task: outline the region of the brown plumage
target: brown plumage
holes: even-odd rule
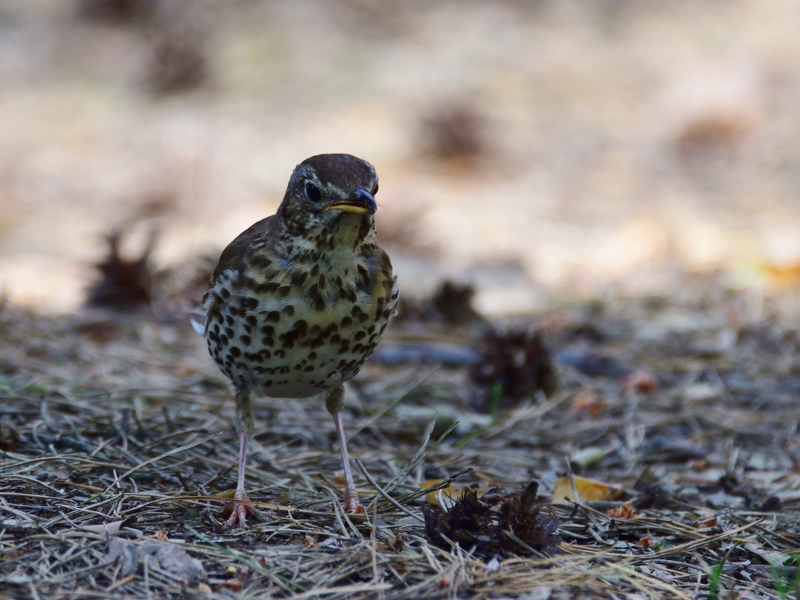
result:
[[[347,154],[314,155],[296,167],[277,213],[249,227],[223,251],[203,301],[206,312],[205,335],[212,358],[233,383],[237,401],[236,425],[240,438],[240,463],[235,500],[248,501],[243,485],[247,439],[254,428],[249,401],[251,393],[273,397],[303,398],[326,393],[326,406],[334,419],[342,451],[347,487],[343,502],[345,510],[354,511],[360,508],[350,468],[341,415],[344,401],[344,383],[353,377],[374,351],[397,304],[399,291],[388,255],[374,243],[377,176],[371,164]],[[250,507],[237,502],[227,525],[244,524]]]

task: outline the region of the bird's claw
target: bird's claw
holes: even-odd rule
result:
[[[245,527],[247,524],[247,516],[250,515],[256,516],[257,512],[255,508],[249,505],[238,502],[234,502],[233,511],[229,518],[225,522],[224,527],[229,528],[238,526]],[[250,500],[246,493],[242,492],[236,492],[233,499],[239,501],[249,502]]]
[[[348,490],[345,495],[342,501],[342,507],[345,512],[351,514],[356,513],[356,514],[364,512],[364,507],[360,504],[357,493],[353,490]]]

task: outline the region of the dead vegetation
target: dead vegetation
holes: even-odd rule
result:
[[[156,243],[157,237],[155,231],[151,231],[147,244],[138,257],[126,258],[120,253],[120,242],[127,228],[119,226],[107,238],[108,249],[106,257],[95,265],[97,277],[88,291],[86,304],[90,307],[128,311],[144,307],[151,308],[154,292],[154,268],[151,263],[151,255]]]
[[[366,514],[345,516],[337,506],[342,480],[327,475],[339,468],[333,426],[318,401],[259,400],[247,477],[252,500],[269,518],[244,531],[221,527],[234,484],[237,446],[230,395],[199,337],[187,325],[120,313],[98,334],[88,316],[49,319],[6,306],[0,317],[0,590],[8,598],[284,597],[301,598],[533,597],[538,598],[786,598],[797,589],[798,504],[800,489],[796,427],[800,371],[794,295],[762,298],[763,314],[752,316],[752,297],[690,280],[676,297],[661,301],[618,299],[554,310],[530,323],[542,329],[554,354],[560,385],[549,399],[528,398],[489,417],[472,412],[469,400],[474,389],[465,364],[383,362],[379,353],[349,387],[347,418]],[[421,334],[397,322],[382,346],[436,344],[438,333]],[[616,369],[588,371],[573,366],[579,356],[602,356]],[[448,431],[432,423],[435,410],[454,413],[460,422]],[[656,375],[657,387],[626,385],[631,371]]]

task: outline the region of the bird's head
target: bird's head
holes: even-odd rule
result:
[[[310,157],[298,165],[294,170],[278,213],[290,236],[336,244],[351,241],[363,241],[374,236],[373,216],[377,208],[374,196],[378,189],[378,179],[374,168],[370,163],[348,154],[323,154]]]

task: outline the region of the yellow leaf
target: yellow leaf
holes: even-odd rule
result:
[[[572,477],[579,497],[576,500],[571,481],[569,477],[561,477],[557,479],[553,496],[553,503],[558,504],[568,504],[577,500],[579,502],[587,502],[618,499],[622,497],[624,491],[620,488],[591,479],[580,477]]]
[[[479,496],[483,494],[489,485],[485,482],[457,485],[448,485],[447,487],[429,492],[425,497],[427,503],[435,506],[439,506],[447,511],[451,508],[460,497],[464,488],[468,487],[476,490]],[[420,489],[427,489],[441,483],[444,479],[436,479],[423,482],[419,485]]]

